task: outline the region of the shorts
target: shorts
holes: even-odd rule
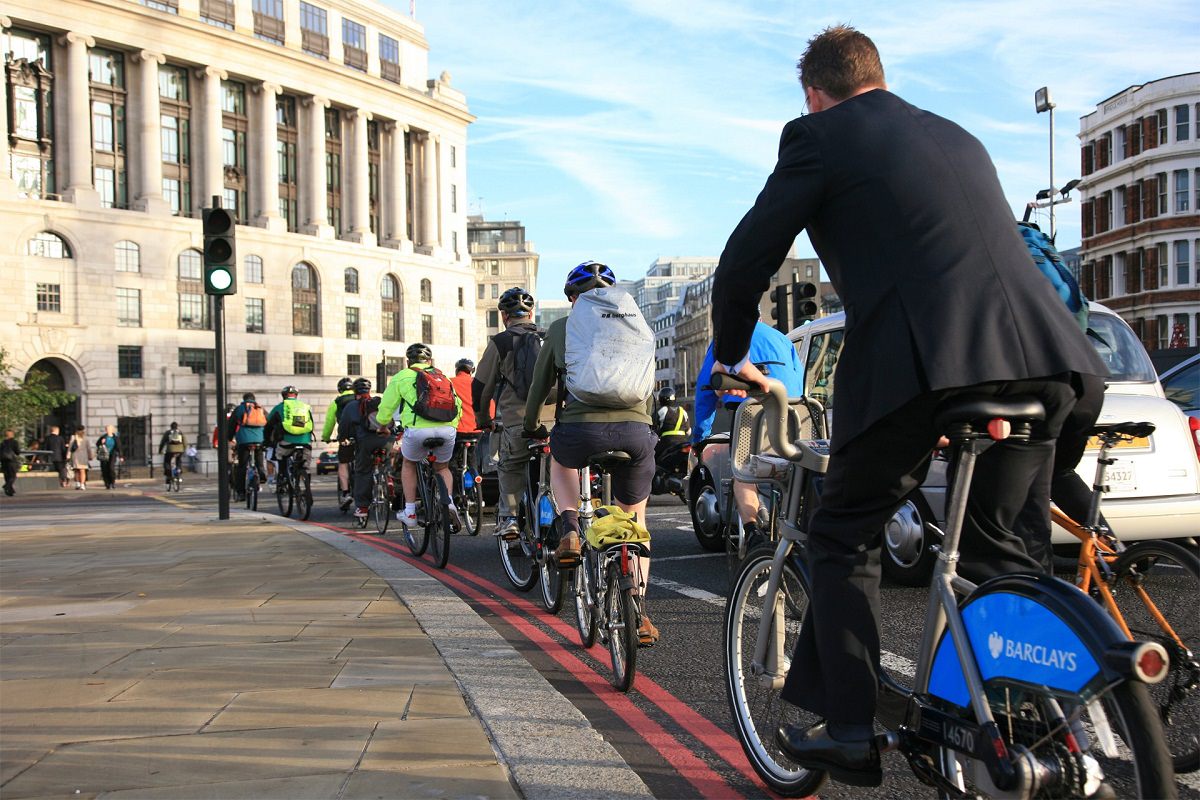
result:
[[[633,457],[628,465],[612,472],[612,488],[614,500],[626,504],[637,503],[649,498],[655,467],[655,448],[658,438],[648,424],[636,422],[595,423],[587,422],[559,422],[551,432],[550,445],[552,457],[560,464],[573,470],[586,467],[590,456],[610,450],[621,450]]]
[[[439,438],[444,440],[442,445],[433,450],[435,461],[440,464],[448,462],[453,454],[456,438],[456,430],[452,427],[444,426],[425,428],[405,428],[401,440],[401,453],[404,459],[411,461],[420,461],[425,459],[429,451],[424,446],[424,442],[430,438]]]
[[[355,444],[353,439],[348,440],[342,440],[338,442],[337,459],[338,464],[353,464],[355,456]]]

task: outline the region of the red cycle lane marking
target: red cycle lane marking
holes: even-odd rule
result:
[[[500,601],[487,597],[466,583],[423,563],[400,550],[398,545],[352,534],[358,540],[379,550],[401,558],[486,607],[540,648],[578,680],[659,753],[662,758],[706,798],[740,797],[728,783],[682,743],[646,715],[625,695],[616,691],[591,667],[570,653],[561,645],[520,614],[507,608]]]

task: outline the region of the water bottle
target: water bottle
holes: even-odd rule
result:
[[[553,506],[549,496],[544,494],[540,499],[539,504],[539,522],[540,526],[547,527],[553,524],[555,517]]]
[[[464,487],[467,488],[473,488],[476,482],[476,478],[472,470],[469,469],[464,471],[463,479]]]

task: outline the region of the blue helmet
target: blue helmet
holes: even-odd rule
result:
[[[567,278],[564,291],[568,298],[573,298],[593,288],[615,285],[616,278],[611,268],[601,263],[589,260],[582,263],[573,268]]]

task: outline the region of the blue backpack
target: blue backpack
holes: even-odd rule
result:
[[[1024,242],[1035,264],[1051,283],[1053,287],[1085,333],[1088,327],[1088,301],[1082,292],[1077,282],[1066,267],[1063,259],[1050,239],[1039,229],[1030,223],[1018,222],[1018,227]]]

